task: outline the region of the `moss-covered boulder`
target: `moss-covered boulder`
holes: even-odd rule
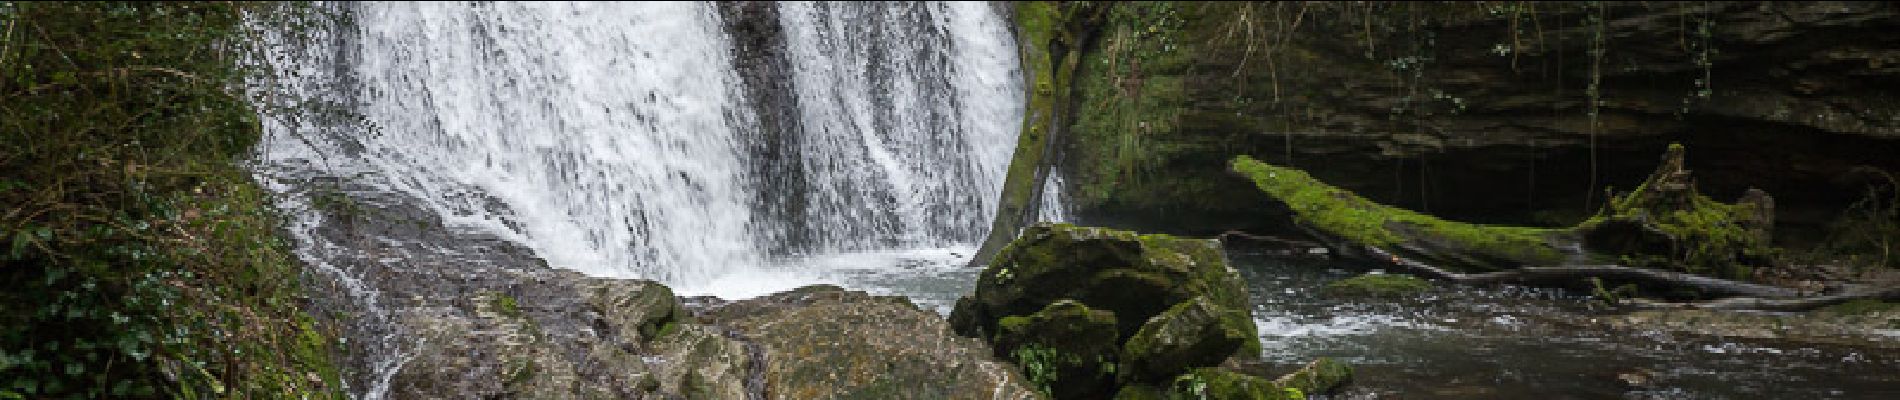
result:
[[[1059,300],[1069,299],[1116,314],[1118,338],[1125,340],[1150,318],[1176,304],[1202,295],[1216,305],[1238,310],[1248,310],[1246,291],[1237,273],[1230,268],[1216,240],[1179,238],[1166,235],[1141,235],[1133,232],[1065,224],[1038,224],[1025,229],[1016,240],[1004,248],[980,275],[973,297],[959,301],[950,319],[959,334],[990,339],[997,331],[997,322],[1004,317],[1032,314]]]
[[[1144,384],[1159,387],[1189,368],[1214,365],[1237,354],[1254,354],[1260,350],[1245,289],[1237,273],[1229,267],[1217,241],[1058,224],[1039,224],[1025,229],[1021,236],[1000,251],[980,275],[974,295],[960,299],[949,319],[957,333],[990,341],[998,356],[1015,361],[1033,381],[1057,398],[1105,398],[1118,392],[1117,384]],[[1131,364],[1150,371],[1120,380]],[[1126,364],[1131,355],[1140,361]]]
[[[1305,400],[1308,395],[1328,393],[1350,380],[1351,369],[1343,364],[1327,358],[1321,358],[1294,372],[1276,379],[1269,379],[1227,369],[1209,367],[1193,369],[1177,376],[1163,386],[1141,384],[1127,385],[1114,397],[1119,400],[1230,399],[1273,400],[1281,399],[1294,400]]]
[[[1408,275],[1386,274],[1366,274],[1331,282],[1322,288],[1322,294],[1333,297],[1398,297],[1407,296],[1427,291],[1433,286],[1423,279]]]
[[[1046,386],[1047,390],[1061,398],[1101,398],[1113,390],[1115,361],[1120,347],[1116,337],[1115,316],[1113,312],[1092,309],[1076,301],[1064,300],[1052,304],[1037,313],[1027,316],[1012,316],[1001,319],[994,343],[995,350],[1010,355],[1013,360],[1032,372],[1030,379]]]
[[[1171,398],[1184,399],[1277,399],[1302,400],[1306,398],[1305,392],[1297,388],[1284,387],[1269,379],[1216,368],[1197,368],[1176,378],[1170,390]]]
[[[1155,381],[1178,375],[1192,368],[1216,366],[1249,343],[1257,341],[1253,325],[1245,309],[1233,309],[1214,304],[1206,298],[1202,297],[1178,304],[1152,319],[1139,330],[1123,347],[1120,371],[1124,381]]]

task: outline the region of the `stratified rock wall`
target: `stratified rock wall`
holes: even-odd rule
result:
[[[1232,228],[1272,230],[1284,214],[1254,207],[1266,200],[1242,179],[1223,173],[1225,159],[1242,154],[1301,169],[1378,202],[1466,221],[1560,226],[1577,221],[1603,204],[1602,187],[1639,182],[1652,165],[1654,149],[1675,141],[1699,150],[1691,164],[1705,193],[1718,198],[1738,198],[1751,186],[1776,194],[1776,217],[1796,236],[1831,218],[1861,191],[1843,176],[1862,164],[1900,172],[1900,58],[1900,7],[1881,2],[1713,3],[1604,2],[1212,4],[1160,2],[1122,5],[1108,17],[1077,75],[1078,116],[1063,159],[1081,222],[1174,232],[1211,233]]]

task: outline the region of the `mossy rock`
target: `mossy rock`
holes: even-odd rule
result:
[[[1170,394],[1171,398],[1184,399],[1274,399],[1305,400],[1305,392],[1299,389],[1282,386],[1269,379],[1217,368],[1197,368],[1176,378],[1171,386]]]
[[[1178,304],[1152,319],[1127,341],[1122,350],[1120,374],[1124,382],[1156,382],[1178,375],[1192,368],[1215,366],[1244,348],[1250,343],[1257,343],[1257,334],[1246,309],[1233,309],[1215,304],[1206,298],[1202,297]]]
[[[1285,388],[1296,389],[1307,394],[1314,394],[1330,392],[1335,388],[1351,380],[1353,372],[1349,365],[1330,358],[1319,358],[1298,371],[1280,378],[1274,382]]]
[[[1331,282],[1322,289],[1322,293],[1331,297],[1399,297],[1408,296],[1424,292],[1431,289],[1432,285],[1426,280],[1408,275],[1388,274],[1367,274]]]
[[[997,321],[1004,317],[1032,314],[1057,301],[1069,299],[1115,314],[1118,337],[1124,341],[1152,317],[1178,303],[1203,295],[1212,303],[1234,310],[1249,310],[1245,288],[1236,271],[1230,267],[1216,240],[1179,238],[1166,235],[1143,235],[1121,230],[1046,223],[1027,227],[1019,237],[999,252],[980,276],[973,296],[959,301],[951,316],[953,327],[959,334],[988,339],[998,331]],[[1257,341],[1247,348],[1257,349]]]
[[[595,289],[588,301],[611,326],[633,327],[641,341],[650,341],[676,329],[678,324],[687,320],[688,316],[670,288],[657,283],[642,281],[627,281],[603,285]]]
[[[1060,399],[1102,398],[1113,391],[1115,361],[1119,349],[1115,327],[1115,316],[1112,312],[1092,309],[1078,302],[1066,300],[1054,303],[1033,315],[1006,317],[1000,320],[994,346],[998,352],[1012,356],[1019,363],[1026,362],[1018,355],[1040,352],[1034,358],[1045,365],[1032,366],[1024,365],[1025,369],[1053,373],[1047,376],[1031,375],[1030,379],[1044,378],[1052,395]]]

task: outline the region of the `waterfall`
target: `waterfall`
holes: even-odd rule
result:
[[[692,287],[812,254],[916,248],[965,248],[983,239],[1021,120],[1022,94],[1016,47],[1005,19],[987,3],[786,3],[775,5],[784,46],[776,63],[789,82],[752,82],[738,74],[735,41],[716,5],[705,3],[531,3],[368,3],[335,5],[348,19],[318,43],[306,44],[279,78],[279,95],[324,102],[350,116],[355,123],[267,124],[269,139],[260,147],[271,170],[321,170],[323,174],[352,177],[416,200],[457,228],[477,230],[523,244],[551,265],[597,276],[645,278]],[[791,124],[766,124],[760,110],[788,115]],[[762,152],[782,153],[790,162],[765,162]],[[769,104],[753,97],[773,92],[785,101]]]

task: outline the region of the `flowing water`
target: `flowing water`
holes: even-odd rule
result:
[[[374,3],[330,6],[343,19],[318,43],[301,45],[277,84],[287,97],[321,102],[351,117],[272,123],[273,139],[262,148],[270,169],[317,169],[413,197],[458,228],[479,230],[525,244],[554,266],[600,276],[657,279],[692,293],[741,297],[826,279],[827,262],[895,251],[959,258],[986,234],[1022,114],[1022,89],[1015,44],[1005,20],[988,3],[785,3],[776,6],[784,48],[782,59],[757,61],[783,70],[789,82],[747,82],[739,76],[734,41],[713,5],[705,3],[606,4],[602,3]],[[766,104],[747,98],[749,83],[772,85],[787,102]],[[765,133],[757,109],[792,115],[796,122]],[[766,162],[763,152],[792,154],[793,162]]]
[[[1291,366],[1322,356],[1345,360],[1355,366],[1355,388],[1347,398],[1535,398],[1558,399],[1621,398],[1662,399],[1847,398],[1896,398],[1900,392],[1900,353],[1890,349],[1844,347],[1795,342],[1730,339],[1674,334],[1645,329],[1610,329],[1594,321],[1613,316],[1591,308],[1587,297],[1558,290],[1515,287],[1485,288],[1443,285],[1415,298],[1392,300],[1327,299],[1318,292],[1325,283],[1371,271],[1361,263],[1280,258],[1230,246],[1229,256],[1249,284],[1256,308],[1254,312],[1269,363]],[[1631,377],[1643,381],[1639,387],[1624,381]]]

